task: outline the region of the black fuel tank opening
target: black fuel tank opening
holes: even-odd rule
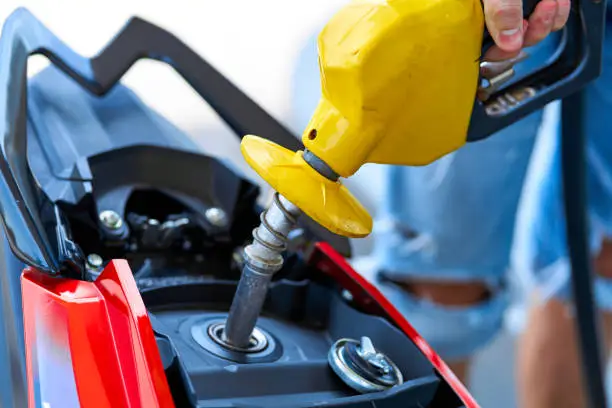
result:
[[[274,408],[294,406],[306,407],[319,405],[351,407],[368,406],[375,402],[377,407],[433,407],[430,403],[441,388],[441,380],[431,364],[409,338],[384,319],[357,311],[346,303],[336,289],[308,281],[281,281],[274,282],[264,307],[264,313],[258,322],[258,327],[270,334],[280,348],[275,348],[276,356],[247,364],[238,363],[202,346],[194,338],[193,333],[212,321],[223,321],[236,288],[236,283],[229,281],[214,281],[162,287],[142,290],[143,299],[149,310],[155,331],[171,340],[175,352],[185,369],[184,388],[194,390],[197,403],[186,407],[255,406]],[[364,335],[369,336],[379,349],[395,362],[401,370],[405,380],[404,384],[387,391],[360,395],[343,383],[328,365],[327,354],[334,341],[340,338],[359,338]]]
[[[278,360],[283,354],[282,343],[273,335],[263,328],[256,327],[254,331],[253,347],[249,350],[244,351],[229,349],[222,338],[222,330],[227,317],[227,313],[215,315],[206,315],[191,325],[191,336],[205,351],[227,361],[243,364],[270,363]]]

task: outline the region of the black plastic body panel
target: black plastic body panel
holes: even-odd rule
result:
[[[231,168],[215,158],[182,150],[153,146],[137,145],[112,150],[90,157],[88,163],[92,173],[93,196],[98,212],[104,210],[113,210],[125,219],[124,211],[129,198],[135,190],[155,190],[172,196],[194,212],[201,224],[207,224],[204,214],[207,209],[213,207],[222,209],[227,215],[227,228],[206,228],[212,234],[230,233],[230,229],[235,225],[235,216],[239,213],[251,212],[256,220],[255,200],[259,194],[259,188],[242,177]]]
[[[135,98],[117,83],[129,68],[140,58],[155,59],[169,64],[205,99],[240,137],[248,133],[263,134],[291,149],[299,148],[301,144],[295,136],[183,43],[168,32],[139,18],[132,18],[106,48],[91,60],[78,55],[56,37],[25,9],[17,9],[5,22],[0,43],[0,90],[0,111],[5,116],[2,121],[0,167],[0,196],[3,206],[0,213],[10,245],[20,260],[43,271],[56,274],[65,266],[82,270],[82,259],[64,228],[61,213],[56,206],[57,201],[77,202],[78,196],[89,192],[90,186],[83,184],[62,185],[56,179],[79,181],[89,176],[83,161],[93,154],[119,147],[126,142],[118,135],[108,136],[115,132],[124,135],[134,121],[139,122],[134,137],[126,138],[135,144],[188,145],[187,140],[149,140],[148,128],[159,134],[154,127],[169,128],[163,119],[149,111],[140,103],[132,104],[131,111],[118,113],[122,100],[134,102]],[[75,85],[69,90],[74,98],[86,103],[81,110],[91,113],[73,122],[76,128],[65,127],[64,119],[75,118],[66,99],[47,97],[63,115],[56,118],[49,114],[53,110],[42,103],[46,95],[37,94],[38,103],[28,100],[27,61],[32,54],[43,54],[56,66],[40,77],[39,82],[63,92],[49,77],[64,75],[71,78]],[[39,144],[28,147],[26,131],[29,126],[39,133]],[[332,241],[348,247],[348,240],[320,230]],[[38,167],[35,181],[26,156]],[[89,124],[93,124],[88,145],[83,140],[83,133],[90,133]],[[50,125],[61,134],[47,133],[45,125]],[[120,117],[114,129],[107,124]],[[89,92],[90,96],[78,95],[77,89],[83,93]],[[108,94],[112,102],[105,98],[94,99]],[[37,161],[37,154],[46,157]]]
[[[30,80],[28,107],[28,157],[34,176],[44,193],[54,202],[60,201],[72,205],[77,204],[84,196],[92,191],[91,181],[93,177],[89,164],[89,158],[100,156],[119,149],[141,146],[146,146],[185,151],[193,154],[202,153],[201,149],[186,135],[160,115],[150,109],[130,90],[118,83],[103,99],[84,91],[80,86],[55,67],[49,67]]]
[[[175,385],[172,395],[180,395],[184,404],[176,408],[262,407],[283,408],[324,406],[329,407],[347,407],[409,408],[428,407],[441,389],[440,380],[432,365],[406,335],[380,317],[364,314],[352,308],[333,289],[308,281],[295,282],[281,281],[275,283],[266,302],[264,315],[257,325],[270,333],[281,347],[278,353],[267,360],[252,364],[240,364],[221,358],[202,347],[194,339],[191,331],[208,321],[225,318],[235,289],[235,282],[212,282],[143,291],[143,299],[149,310],[154,330],[160,338],[161,349],[170,383]],[[328,365],[327,354],[333,342],[341,338],[358,338],[368,335],[381,351],[390,356],[403,372],[405,384],[389,391],[361,395],[348,388],[334,373]],[[177,387],[181,381],[184,387]]]

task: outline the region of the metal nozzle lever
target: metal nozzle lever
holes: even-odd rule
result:
[[[503,85],[513,78],[515,73],[514,66],[520,62],[524,61],[529,55],[524,51],[521,51],[518,56],[502,61],[483,61],[480,65],[480,73],[483,79],[486,79],[489,83],[485,86],[480,86],[478,92],[478,97],[481,101],[485,101]]]
[[[248,351],[252,334],[261,311],[273,275],[282,268],[283,262],[282,254],[286,247],[288,234],[294,227],[301,212],[299,208],[295,206],[276,192],[272,205],[260,215],[261,225],[253,231],[253,243],[247,246],[244,251],[244,265],[241,278],[236,291],[222,337],[231,347]]]

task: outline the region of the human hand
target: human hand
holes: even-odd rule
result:
[[[484,10],[486,26],[495,43],[486,53],[485,59],[489,61],[496,61],[505,60],[517,56],[522,48],[533,46],[544,39],[552,32],[562,29],[568,20],[570,9],[570,0],[541,0],[527,21],[523,19],[522,0],[484,0]]]

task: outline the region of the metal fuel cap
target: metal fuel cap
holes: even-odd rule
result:
[[[386,390],[403,383],[403,377],[399,368],[384,354],[375,349],[370,338],[362,337],[360,342],[352,339],[340,339],[333,344],[328,354],[328,362],[333,370],[348,386],[361,393],[368,393]]]

